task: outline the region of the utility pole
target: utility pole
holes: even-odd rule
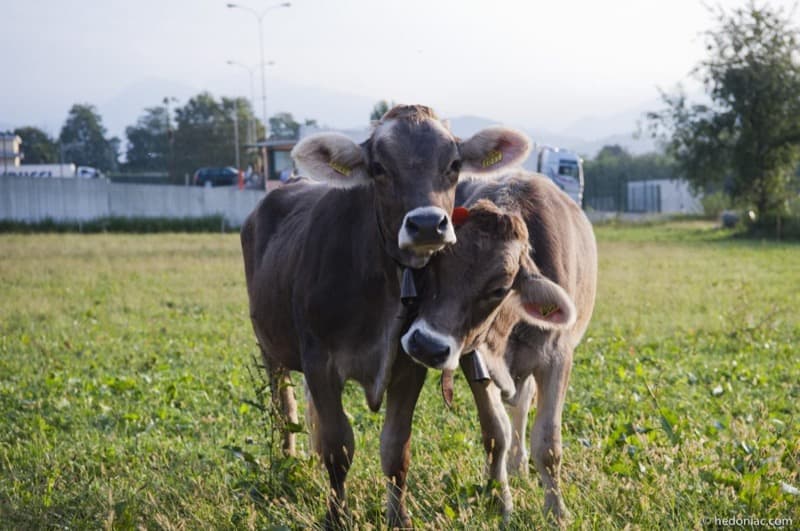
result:
[[[166,151],[167,159],[167,167],[168,179],[170,179],[174,170],[173,166],[174,158],[173,152],[174,138],[174,133],[171,126],[170,107],[169,105],[171,101],[177,102],[177,99],[173,97],[164,97],[163,101],[166,111],[166,130],[167,152]]]
[[[258,24],[259,44],[261,76],[262,110],[262,117],[265,129],[265,140],[269,139],[269,134],[270,130],[267,111],[266,83],[265,80],[265,69],[266,65],[264,57],[263,19],[267,12],[279,8],[283,7],[287,8],[291,6],[291,2],[285,2],[279,4],[271,5],[260,11],[242,5],[231,3],[226,4],[228,8],[238,8],[249,12],[256,17]]]
[[[238,100],[235,100],[233,112],[234,141],[235,145],[235,163],[237,172],[241,172],[240,161],[239,132],[238,125]]]

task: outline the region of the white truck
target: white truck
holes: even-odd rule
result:
[[[536,171],[548,177],[575,201],[578,205],[582,206],[584,185],[583,160],[574,152],[564,149],[545,146],[535,146],[533,155]]]
[[[103,177],[102,172],[95,168],[87,166],[77,166],[71,163],[67,164],[24,164],[6,169],[5,174],[11,176],[24,176],[42,178],[98,178]]]

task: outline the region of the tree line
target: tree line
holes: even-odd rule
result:
[[[55,163],[62,162],[95,167],[105,172],[152,173],[168,172],[171,180],[182,183],[184,174],[190,174],[200,167],[207,166],[233,165],[235,148],[235,123],[241,147],[258,139],[263,140],[266,131],[263,123],[256,118],[249,100],[242,98],[214,98],[209,92],[203,92],[188,100],[185,105],[170,109],[171,100],[166,98],[159,104],[146,108],[136,122],[125,129],[126,141],[124,145],[118,137],[109,137],[101,116],[93,104],[79,103],[72,106],[58,136],[52,139],[45,131],[35,127],[21,127],[12,131],[22,138],[23,164]],[[283,112],[270,116],[270,139],[289,139],[298,137],[301,125],[290,113]],[[255,151],[242,149],[242,166],[252,165],[256,171],[261,171],[260,159]],[[313,120],[305,120],[306,125],[316,124]]]

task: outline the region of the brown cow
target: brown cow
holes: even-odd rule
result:
[[[353,432],[342,406],[341,394],[345,380],[354,379],[364,388],[369,408],[378,411],[385,391],[387,395],[386,419],[381,436],[382,471],[389,477],[387,518],[392,526],[410,525],[403,499],[410,456],[410,433],[414,406],[425,376],[424,368],[397,354],[400,335],[410,319],[400,299],[403,268],[422,268],[434,253],[456,240],[450,217],[460,170],[488,173],[525,159],[531,143],[524,135],[501,127],[488,128],[461,143],[426,106],[397,106],[388,112],[361,146],[340,134],[322,134],[303,139],[291,153],[301,173],[334,184],[329,185],[300,180],[269,193],[245,222],[241,235],[252,323],[273,381],[273,393],[291,422],[298,421],[293,394],[286,370],[302,371],[311,400],[308,407],[316,422],[313,443],[328,471],[331,488],[326,521],[334,525],[345,505],[345,480],[354,452]],[[284,449],[293,452],[293,435],[285,436]]]
[[[537,412],[530,440],[532,456],[545,488],[545,511],[563,523],[567,512],[558,486],[561,455],[561,415],[575,348],[587,328],[594,304],[597,268],[596,247],[592,227],[578,206],[545,177],[520,171],[501,179],[489,181],[469,181],[459,184],[457,200],[471,210],[468,218],[456,231],[458,242],[433,258],[425,270],[433,280],[420,295],[418,316],[402,339],[403,349],[414,359],[428,367],[453,371],[462,353],[480,352],[489,370],[492,382],[469,382],[478,408],[488,460],[488,475],[502,485],[503,507],[507,514],[512,506],[506,478],[507,452],[511,448],[510,470],[527,469],[527,454],[524,443],[528,410],[538,388]],[[513,430],[502,404],[503,399],[512,406]]]

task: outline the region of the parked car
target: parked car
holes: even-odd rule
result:
[[[218,186],[228,186],[238,184],[238,171],[233,167],[205,167],[197,170],[194,174],[193,181],[194,185],[207,187]]]

